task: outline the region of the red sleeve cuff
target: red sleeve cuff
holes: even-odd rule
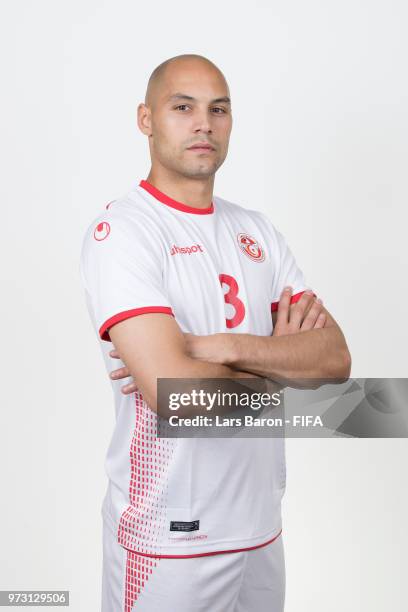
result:
[[[173,316],[175,315],[170,307],[158,306],[151,306],[147,307],[143,307],[134,309],[127,310],[117,314],[110,318],[100,327],[99,331],[99,335],[101,339],[106,341],[111,342],[109,334],[109,329],[114,325],[119,322],[131,317],[136,316],[143,314],[150,313],[160,313],[169,314]]]
[[[306,290],[304,290],[291,296],[290,304],[296,303],[300,298]],[[278,310],[279,302],[278,300],[277,302],[275,302],[271,303],[271,312],[274,312]],[[314,293],[313,294],[316,298],[316,294]]]

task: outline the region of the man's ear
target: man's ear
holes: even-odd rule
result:
[[[145,103],[139,103],[137,110],[137,120],[138,126],[142,133],[148,136],[152,136],[151,119],[151,110]]]

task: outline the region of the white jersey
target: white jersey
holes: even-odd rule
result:
[[[214,196],[211,206],[205,209],[197,209],[173,200],[144,180],[126,195],[112,202],[87,230],[82,249],[80,267],[89,312],[100,341],[108,373],[122,364],[110,356],[109,327],[127,318],[150,312],[167,313],[175,318],[182,331],[200,335],[219,333],[246,333],[271,336],[273,328],[271,311],[276,310],[283,287],[288,284],[293,287],[292,303],[307,289],[304,277],[282,235],[264,214]],[[156,416],[138,391],[126,396],[120,390],[124,380],[112,381],[115,404],[116,424],[105,462],[109,483],[102,509],[103,517],[116,531],[119,543],[129,550],[146,555],[169,557],[192,556],[253,548],[273,540],[281,530],[281,503],[286,481],[284,438],[157,438],[156,433]]]

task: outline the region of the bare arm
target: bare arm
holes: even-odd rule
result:
[[[242,372],[237,368],[232,369],[226,365],[195,359],[188,354],[184,335],[173,317],[166,314],[152,313],[132,317],[116,324],[109,330],[110,337],[115,347],[126,367],[127,371],[133,378],[149,406],[153,411],[157,411],[157,378],[257,378],[255,374]]]
[[[203,358],[276,380],[321,379],[334,379],[343,380],[349,378],[351,366],[351,357],[343,333],[334,319],[320,303],[313,300],[313,295],[305,293],[297,303],[290,305],[291,292],[283,291],[281,296],[278,311],[273,313],[274,332],[272,336],[261,336],[249,334],[216,334],[209,336],[187,336],[189,352],[197,358]],[[310,327],[308,321],[316,318],[316,308],[325,316],[324,326]]]

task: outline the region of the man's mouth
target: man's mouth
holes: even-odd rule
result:
[[[205,152],[214,151],[214,147],[208,143],[203,142],[199,142],[187,148],[190,150]]]

